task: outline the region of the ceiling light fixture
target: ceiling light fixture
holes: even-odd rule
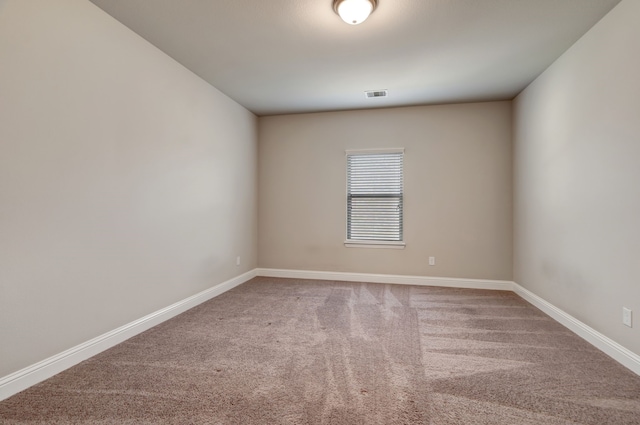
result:
[[[368,17],[375,9],[377,6],[377,0],[333,0],[333,6],[334,10],[341,18],[345,22],[351,25],[357,25],[365,21]]]

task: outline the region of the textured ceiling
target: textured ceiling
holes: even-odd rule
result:
[[[443,103],[511,99],[516,95],[621,0],[379,0],[378,9],[360,26],[346,25],[334,12],[330,0],[92,0],[95,4],[223,92],[258,115]],[[364,90],[389,89],[389,97],[366,99]]]

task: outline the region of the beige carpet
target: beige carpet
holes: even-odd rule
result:
[[[507,292],[373,284],[257,278],[11,398],[0,403],[0,424],[237,424],[517,424],[640,424],[640,378],[621,366],[512,293]]]

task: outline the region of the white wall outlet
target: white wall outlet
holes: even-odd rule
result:
[[[623,324],[629,327],[632,327],[632,310],[625,307],[623,307]]]
[[[431,266],[435,266],[435,257],[429,257],[429,265]]]
[[[241,260],[240,256],[237,256],[236,259],[236,266],[240,266],[241,262]]]

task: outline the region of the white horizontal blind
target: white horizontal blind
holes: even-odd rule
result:
[[[367,153],[359,154],[347,153],[347,240],[362,241],[403,241],[403,155],[402,151],[389,153]]]

